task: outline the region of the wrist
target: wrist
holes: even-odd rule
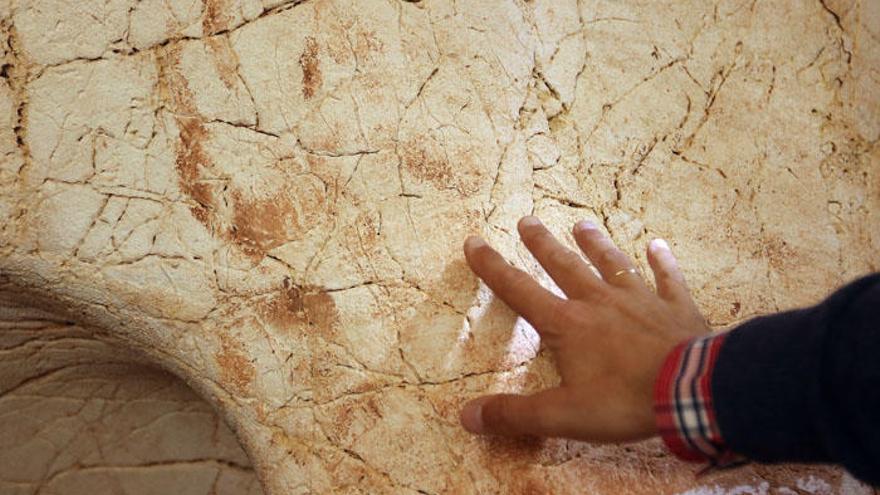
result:
[[[658,432],[669,449],[678,457],[686,461],[718,463],[731,456],[722,438],[715,414],[711,385],[715,363],[726,334],[716,334],[697,338],[680,343],[669,352],[659,370],[654,386],[654,415]]]

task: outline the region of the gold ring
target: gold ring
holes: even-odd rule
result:
[[[615,278],[621,275],[628,273],[634,274],[638,274],[638,270],[636,268],[632,267],[630,268],[622,269],[614,273],[613,276]]]

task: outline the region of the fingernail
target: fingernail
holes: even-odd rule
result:
[[[661,238],[658,238],[651,241],[651,245],[652,249],[659,249],[668,250],[670,249],[668,244],[665,240]]]
[[[483,397],[471,401],[466,404],[460,414],[460,420],[463,427],[468,431],[474,433],[484,433],[484,428],[482,414]]]
[[[541,224],[540,220],[537,217],[529,215],[522,218],[519,222],[519,227],[521,228],[532,227],[537,226]]]
[[[481,237],[477,236],[469,236],[465,241],[464,246],[465,250],[470,251],[481,247],[486,245],[486,243]]]
[[[590,221],[586,220],[581,220],[575,224],[575,232],[579,232],[591,230],[598,230],[597,225]]]

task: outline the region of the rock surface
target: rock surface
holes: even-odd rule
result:
[[[172,376],[149,367],[149,363],[82,328],[39,309],[14,306],[4,297],[0,306],[0,414],[0,493],[7,495],[30,494],[152,494],[217,495],[260,494],[260,487],[246,456],[233,435],[212,408]]]
[[[725,327],[757,314],[811,303],[850,278],[877,269],[880,217],[880,3],[864,0],[758,1],[486,1],[465,5],[454,1],[116,0],[8,0],[0,4],[0,280],[9,314],[0,349],[17,364],[0,368],[0,413],[40,433],[14,457],[18,467],[0,477],[13,493],[87,493],[111,479],[126,493],[164,493],[177,481],[193,493],[257,491],[238,452],[210,414],[181,383],[144,365],[157,366],[182,379],[224,417],[245,449],[266,494],[313,493],[872,493],[837,470],[794,466],[772,469],[756,466],[695,479],[694,468],[674,461],[656,441],[630,446],[598,446],[566,441],[508,442],[475,438],[460,430],[455,416],[464,400],[487,391],[531,391],[557,379],[536,335],[472,278],[459,253],[465,235],[480,232],[516,263],[543,276],[515,238],[515,220],[534,212],[563,234],[579,218],[596,219],[644,267],[643,246],[651,237],[664,236],[679,255],[698,301],[715,328]],[[168,449],[144,450],[139,435],[168,436]],[[33,326],[33,319],[67,323]],[[153,427],[175,417],[160,433]]]

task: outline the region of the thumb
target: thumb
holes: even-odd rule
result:
[[[539,392],[531,395],[499,394],[480,397],[467,403],[461,412],[460,419],[464,428],[473,433],[513,436],[543,436],[547,437],[560,436],[571,433],[573,420],[576,416],[576,411],[570,400],[568,391],[558,387]]]

